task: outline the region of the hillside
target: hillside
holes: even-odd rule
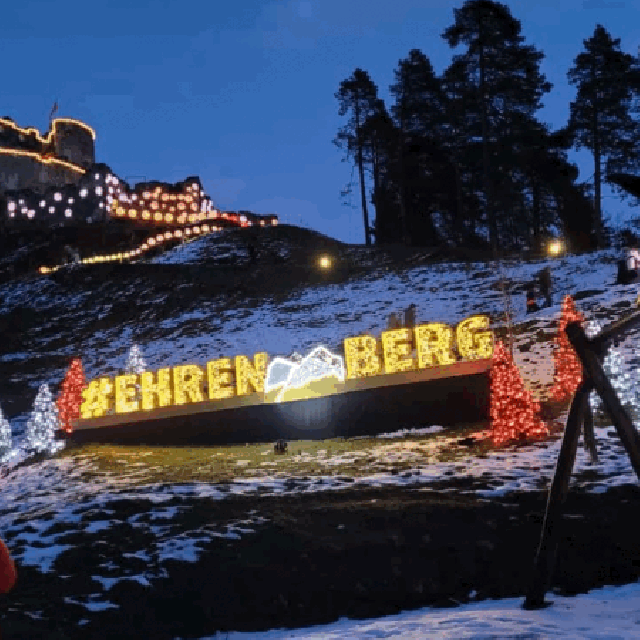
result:
[[[437,606],[522,595],[540,529],[546,494],[558,452],[563,413],[551,422],[553,437],[542,443],[498,449],[468,437],[489,425],[474,424],[445,429],[425,418],[414,430],[372,438],[291,443],[287,455],[277,456],[270,445],[188,448],[86,446],[62,451],[51,459],[15,459],[1,466],[0,533],[19,563],[20,581],[0,622],[6,637],[201,637],[228,630],[259,630],[334,621],[343,616],[377,616],[421,606]],[[0,284],[3,341],[0,350],[0,406],[11,422],[17,447],[39,384],[50,383],[55,393],[72,356],[80,356],[88,378],[121,371],[132,343],[139,344],[149,369],[265,350],[270,354],[306,353],[320,343],[336,350],[344,337],[384,330],[388,314],[416,303],[418,320],[455,323],[473,313],[490,313],[501,336],[504,304],[495,263],[427,250],[379,249],[344,245],[310,231],[284,226],[261,230],[232,230],[188,242],[142,263],[67,267],[50,276],[25,275]],[[640,501],[634,474],[606,417],[596,423],[601,462],[595,468],[580,448],[567,511],[574,516],[553,586],[565,595],[639,578],[634,521]],[[505,259],[503,268],[512,292],[515,329],[515,360],[528,387],[542,399],[553,374],[552,346],[562,295],[571,294],[587,319],[615,320],[636,301],[635,286],[615,286],[616,255],[608,251],[554,260]],[[554,277],[554,306],[526,316],[523,289],[547,263]],[[635,372],[637,331],[618,346],[625,368]],[[336,268],[324,271],[315,263],[319,254],[331,254]],[[252,264],[249,242],[260,250]]]

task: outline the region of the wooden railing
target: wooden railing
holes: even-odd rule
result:
[[[552,483],[550,487],[540,541],[535,559],[532,580],[523,607],[527,609],[537,609],[548,605],[544,598],[552,578],[559,541],[557,535],[562,513],[562,507],[567,496],[570,477],[573,469],[581,428],[584,433],[584,445],[589,450],[593,464],[598,461],[589,396],[594,388],[601,398],[605,409],[611,418],[638,478],[640,479],[640,437],[605,373],[601,364],[612,342],[621,340],[626,334],[640,323],[640,310],[635,310],[604,328],[599,335],[588,339],[580,323],[569,323],[564,331],[582,363],[584,373],[583,380],[576,392],[572,401]]]

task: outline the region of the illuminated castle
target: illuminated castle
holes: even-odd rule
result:
[[[48,132],[43,136],[34,128],[20,128],[10,118],[0,118],[0,205],[5,223],[14,226],[41,224],[52,226],[110,221],[125,221],[141,226],[170,229],[212,220],[219,221],[222,226],[269,226],[277,224],[277,216],[260,216],[247,212],[221,212],[215,209],[209,197],[205,194],[199,177],[190,177],[173,185],[156,181],[136,184],[133,189],[124,181],[118,178],[106,164],[95,162],[95,131],[82,121],[65,118],[54,119]]]
[[[34,128],[21,128],[9,117],[0,118],[0,188],[4,190],[42,189],[47,186],[63,186],[70,183],[76,183],[95,162],[95,152],[94,148],[95,134],[93,129],[81,121],[65,118],[54,119],[48,132],[43,136]]]
[[[132,191],[121,189],[110,203],[110,214],[112,219],[124,219],[145,225],[174,227],[214,220],[226,221],[234,226],[246,227],[255,225],[264,226],[277,224],[277,216],[260,216],[247,212],[220,212],[213,205],[210,198],[205,193],[198,177],[190,177],[173,185],[156,181],[136,184]]]

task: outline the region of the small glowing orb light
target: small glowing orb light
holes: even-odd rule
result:
[[[328,269],[331,267],[332,263],[331,259],[328,255],[324,255],[320,257],[318,262],[319,266],[323,269]]]
[[[562,253],[564,248],[562,240],[558,239],[555,239],[549,242],[548,249],[548,254],[551,256],[557,256]]]

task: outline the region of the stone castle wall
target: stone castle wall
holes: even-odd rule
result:
[[[63,118],[52,120],[51,129],[43,136],[34,128],[22,128],[9,119],[0,118],[0,191],[31,189],[42,193],[47,187],[61,187],[67,184],[77,184],[83,173],[80,169],[89,169],[95,162],[94,132],[86,125],[79,121]],[[65,161],[75,166],[64,165]]]
[[[31,189],[42,194],[49,186],[62,187],[67,184],[77,184],[81,178],[83,174],[60,163],[43,162],[31,156],[23,155],[8,155],[0,152],[0,189],[5,191]]]

